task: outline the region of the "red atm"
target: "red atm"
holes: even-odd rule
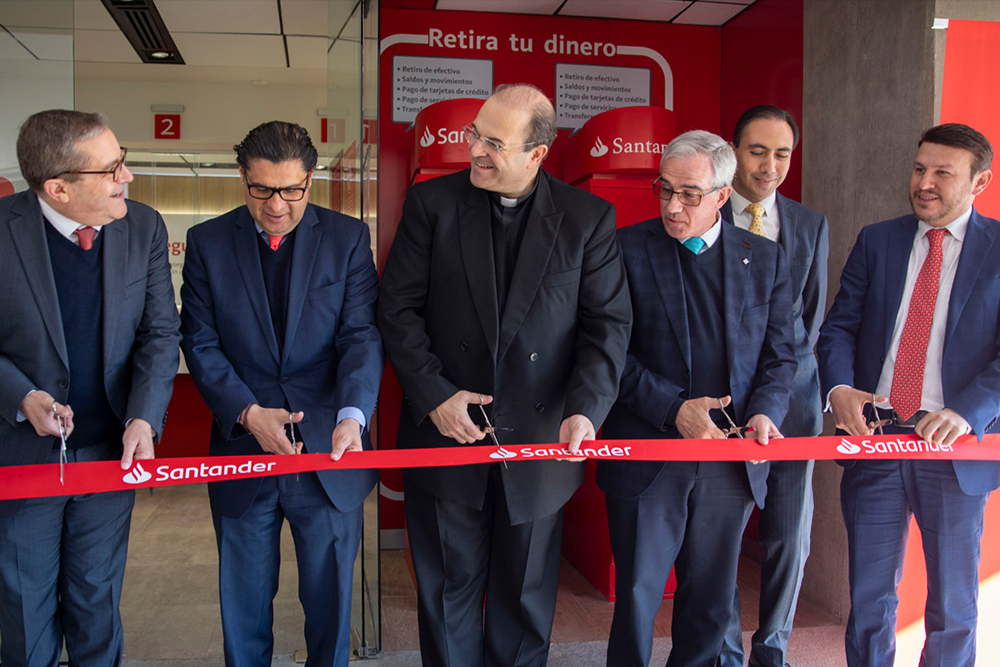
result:
[[[663,147],[678,134],[674,112],[663,108],[645,107],[625,107],[604,112],[592,118],[576,133],[566,140],[563,168],[564,180],[601,197],[615,205],[617,227],[623,227],[660,215],[659,201],[652,191],[652,183],[658,176]],[[584,484],[566,505],[564,511],[563,554],[574,567],[610,601],[614,601],[615,567],[611,552],[604,495],[595,483],[596,461],[587,461]],[[676,580],[671,572],[663,597],[671,597],[676,588]]]

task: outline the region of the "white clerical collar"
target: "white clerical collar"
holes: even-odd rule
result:
[[[44,217],[54,229],[70,241],[76,242],[74,234],[78,228],[88,226],[77,222],[60,213],[36,194],[41,209]],[[101,226],[94,226],[95,232],[95,239],[101,230]]]

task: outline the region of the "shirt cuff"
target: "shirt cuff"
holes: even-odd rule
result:
[[[16,415],[16,422],[20,423],[27,420],[26,415],[25,417],[19,410]],[[25,395],[25,399],[37,390],[38,389],[32,389]],[[22,405],[24,400],[22,399]]]
[[[850,387],[850,385],[842,384],[832,387],[827,394],[823,412],[831,412],[832,410],[830,402],[830,397],[833,391],[838,388],[843,387]]]
[[[363,430],[366,426],[366,419],[364,414],[359,408],[349,406],[339,409],[337,416],[337,422],[338,424],[345,419],[350,418],[354,419],[359,422]]]

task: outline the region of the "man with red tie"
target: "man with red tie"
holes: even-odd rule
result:
[[[910,182],[910,199],[914,214],[864,227],[842,272],[840,290],[822,328],[818,346],[821,385],[838,428],[851,435],[870,435],[875,414],[888,421],[886,433],[916,434],[920,439],[951,445],[960,435],[998,432],[996,421],[1000,410],[1000,222],[983,216],[973,208],[973,200],[990,184],[993,151],[985,136],[962,124],[946,124],[926,130],[920,140]],[[928,596],[925,616],[926,638],[920,664],[971,667],[975,662],[978,576],[984,507],[990,491],[1000,486],[1000,462],[888,460],[847,460],[841,486],[841,503],[848,535],[851,611],[845,635],[848,667],[890,666],[894,659],[897,598],[895,588],[901,576],[910,517],[915,517],[921,532],[928,576]]]
[[[181,344],[192,378],[214,416],[209,443],[211,456],[324,453],[336,461],[346,452],[370,448],[369,426],[384,366],[383,347],[374,319],[378,282],[366,223],[308,202],[319,154],[305,128],[292,123],[271,120],[252,129],[235,148],[245,205],[189,229],[182,287]],[[219,554],[219,585],[224,654],[226,666],[266,667],[272,664],[274,601],[279,582],[281,531],[287,519],[295,545],[308,667],[346,667],[350,657],[350,612],[354,564],[361,538],[363,502],[377,480],[377,470],[322,470],[315,472],[213,482],[208,489]]]
[[[32,114],[20,128],[17,144],[19,166],[29,189],[0,200],[0,433],[0,466],[119,460],[126,470],[138,459],[150,459],[163,428],[178,362],[178,318],[171,281],[165,224],[157,211],[124,197],[132,175],[125,163],[126,153],[102,114],[56,109]],[[81,667],[119,667],[123,660],[123,630],[118,609],[126,561],[134,490],[63,496],[56,472],[52,474],[52,497],[0,502],[0,660],[4,667],[56,666],[65,645],[70,664]],[[85,473],[65,470],[66,477]]]

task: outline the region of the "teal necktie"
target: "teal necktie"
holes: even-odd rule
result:
[[[691,237],[681,242],[685,247],[696,255],[700,254],[704,250],[706,243],[701,237]]]

